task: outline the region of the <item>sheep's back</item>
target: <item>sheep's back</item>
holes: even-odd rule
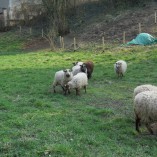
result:
[[[149,84],[144,84],[146,85],[141,85],[136,87],[134,90],[134,96],[135,96],[139,93],[146,91],[157,91],[157,87]]]
[[[61,83],[61,82],[63,78],[64,74],[63,70],[59,70],[61,71],[57,71],[55,74],[54,81],[55,82]]]
[[[84,73],[81,72],[79,73],[73,77],[72,81],[73,87],[74,88],[81,88],[82,86],[86,86],[88,84],[87,75]]]

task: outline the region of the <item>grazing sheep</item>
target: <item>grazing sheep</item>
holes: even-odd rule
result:
[[[126,72],[127,68],[127,63],[125,61],[121,60],[117,61],[114,65],[114,69],[116,73],[118,76],[119,77],[123,77],[125,72]]]
[[[141,124],[141,122],[144,123],[150,133],[153,134],[153,131],[151,127],[151,124],[157,121],[157,91],[146,91],[142,92],[136,95],[134,99],[134,110],[135,114],[136,128],[137,131],[140,132],[139,127]]]
[[[88,81],[87,76],[85,73],[81,72],[79,73],[72,78],[73,79],[66,84],[68,85],[65,85],[65,95],[67,91],[70,93],[70,89],[75,89],[76,91],[76,95],[80,95],[80,89],[83,88],[85,89],[85,94],[86,92],[86,86],[88,85]]]
[[[135,96],[139,93],[146,91],[157,91],[157,87],[149,84],[144,84],[146,85],[141,85],[136,87],[134,90],[134,96]]]
[[[75,62],[73,63],[74,67],[73,65],[72,70],[73,76],[80,72],[81,72],[81,65],[84,63],[82,62]]]
[[[88,61],[84,63],[81,65],[81,71],[87,74],[88,79],[90,79],[91,78],[94,67],[94,63],[92,61]]]
[[[58,85],[62,85],[61,86],[64,92],[64,87],[73,77],[73,75],[70,69],[64,69],[66,70],[61,70],[56,72],[55,75],[53,85],[54,93],[56,93],[55,87]]]

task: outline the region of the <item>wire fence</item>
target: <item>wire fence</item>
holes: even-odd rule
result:
[[[95,32],[91,32],[90,35],[93,35],[93,39],[89,37],[87,38],[90,38],[89,41],[85,37],[85,39],[81,37],[82,34],[73,33],[69,36],[70,35],[64,36],[60,36],[56,39],[55,43],[56,41],[57,48],[66,49],[72,49],[75,51],[81,47],[83,43],[87,42],[97,43],[104,49],[107,44],[110,43],[125,44],[129,41],[130,41],[132,36],[134,36],[134,37],[138,34],[142,32],[148,33],[154,36],[156,36],[157,34],[157,13],[155,10],[154,14],[152,11],[151,19],[152,23],[151,21],[150,28],[149,26],[149,22],[150,20],[147,20],[147,22],[141,20],[141,22],[140,22],[135,25],[129,26],[133,28],[134,35],[130,30],[130,32],[124,28],[119,30],[116,35],[114,28],[113,31],[113,33],[108,33],[108,30],[102,30],[103,33],[98,33],[94,36],[93,33]],[[17,35],[25,36],[25,35],[29,38],[36,37],[41,38],[45,40],[46,39],[47,29],[43,28],[40,25],[39,27],[35,26],[30,27],[26,26],[17,26],[16,29],[15,33],[19,34]],[[99,26],[98,29],[97,31],[99,31]],[[118,36],[116,39],[115,36]],[[148,26],[149,28],[149,32],[148,30]],[[124,24],[125,26],[125,21]],[[118,25],[117,28],[118,30]]]

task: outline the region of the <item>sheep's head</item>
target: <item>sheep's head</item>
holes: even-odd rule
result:
[[[80,64],[80,68],[81,72],[87,73],[85,72],[87,72],[87,68],[85,63],[84,62],[81,66]]]
[[[68,84],[64,85],[65,92],[66,91],[70,89],[70,88]]]
[[[72,71],[69,69],[65,69],[64,71],[63,69],[64,75],[64,76],[68,78],[72,75]]]
[[[116,62],[116,69],[120,69],[122,65],[122,63],[120,62]]]
[[[69,82],[64,86],[65,88],[65,90],[70,90],[72,88],[72,84],[73,83]]]

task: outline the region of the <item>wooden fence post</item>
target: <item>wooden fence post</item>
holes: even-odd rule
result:
[[[63,37],[59,36],[60,46],[62,49],[62,38]]]
[[[123,44],[127,43],[126,42],[126,32],[124,30],[123,35]]]
[[[139,35],[141,32],[141,23],[139,23]]]
[[[30,35],[32,35],[32,27],[30,27]]]
[[[44,36],[44,32],[42,28],[42,39]]]
[[[20,34],[22,31],[22,27],[20,25],[19,29],[20,27]]]
[[[64,50],[64,37],[62,37],[62,47]]]
[[[102,41],[103,51],[105,46],[104,38],[103,36],[102,39]]]
[[[76,38],[74,36],[74,51],[76,51]]]

